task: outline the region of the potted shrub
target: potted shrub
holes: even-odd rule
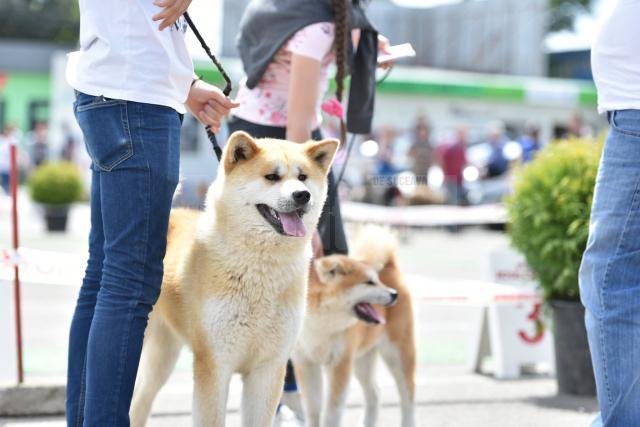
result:
[[[38,167],[29,178],[28,183],[31,196],[34,201],[42,205],[46,221],[48,231],[65,231],[66,227],[69,208],[70,204],[80,199],[82,192],[82,183],[80,174],[76,166],[69,162],[57,162],[55,163],[46,163]]]
[[[555,143],[546,148],[529,164],[517,174],[513,195],[506,200],[510,219],[509,231],[513,245],[523,253],[529,265],[537,276],[546,301],[551,308],[553,320],[557,379],[560,393],[587,395],[595,395],[595,384],[584,322],[584,310],[579,298],[578,272],[582,256],[587,242],[590,210],[602,145],[586,140],[572,140]]]

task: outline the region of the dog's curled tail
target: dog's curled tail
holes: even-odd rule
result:
[[[398,243],[397,237],[390,228],[377,225],[367,225],[360,228],[353,246],[353,253],[355,258],[365,262],[381,270],[391,263],[395,264],[396,254]]]

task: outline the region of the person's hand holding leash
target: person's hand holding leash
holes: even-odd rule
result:
[[[192,0],[155,0],[153,4],[163,9],[163,10],[152,17],[153,21],[161,21],[159,28],[161,31],[175,23],[178,19],[188,8]]]
[[[193,84],[189,92],[187,100],[185,104],[189,111],[205,125],[210,126],[214,133],[218,132],[220,127],[222,118],[229,115],[231,109],[239,106],[239,104],[231,100],[224,95],[220,89],[201,80],[196,80]]]

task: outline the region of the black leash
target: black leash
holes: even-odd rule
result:
[[[222,66],[215,56],[212,54],[210,49],[199,32],[197,28],[186,11],[185,11],[183,15],[188,25],[198,40],[201,46],[223,77],[226,83],[225,87],[223,90],[223,94],[228,97],[232,90],[232,85],[231,80]],[[222,150],[217,141],[216,135],[214,134],[209,125],[208,124],[205,128],[207,135],[213,147],[216,156],[219,162],[221,160]]]
[[[352,150],[355,143],[356,134],[352,134],[350,139],[347,145],[346,150],[345,159],[335,184],[336,188],[338,188],[344,177],[348,161],[349,161]],[[376,80],[376,85],[382,84],[388,77],[393,69],[393,67],[391,67],[386,70],[384,74],[381,78]]]

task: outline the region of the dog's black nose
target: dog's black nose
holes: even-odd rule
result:
[[[296,191],[292,193],[292,196],[296,205],[299,206],[303,205],[309,202],[310,198],[311,197],[310,192],[305,190],[306,191]]]
[[[388,304],[390,305],[394,304],[396,301],[398,297],[398,295],[397,291],[393,290],[391,292],[390,290],[391,302]]]

